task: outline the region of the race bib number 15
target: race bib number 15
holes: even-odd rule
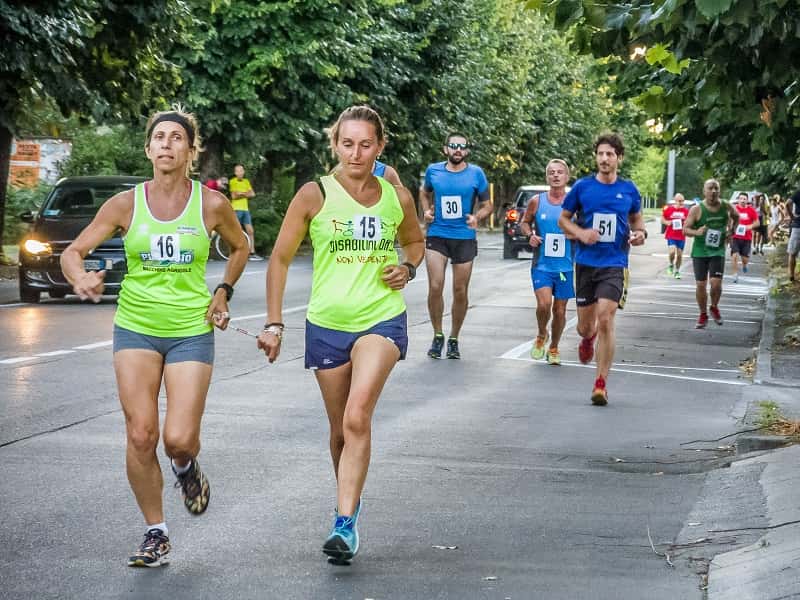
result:
[[[594,213],[593,216],[592,229],[597,230],[600,235],[598,242],[614,242],[616,239],[616,225],[617,227],[616,215],[612,213]]]
[[[461,196],[441,196],[441,211],[444,219],[459,219],[463,217],[462,201]]]
[[[364,240],[377,240],[381,239],[381,220],[379,216],[373,215],[356,215],[353,219],[353,239]]]

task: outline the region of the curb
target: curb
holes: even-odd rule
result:
[[[792,443],[790,439],[786,436],[776,435],[762,435],[756,434],[754,435],[740,435],[735,442],[735,451],[737,455],[742,455],[754,452],[782,448]]]
[[[776,299],[771,292],[776,282],[774,277],[770,276],[767,281],[768,287],[766,304],[761,326],[762,330],[756,360],[756,370],[753,380],[753,384],[769,385],[781,387],[795,388],[800,387],[800,379],[777,379],[772,377],[771,351],[774,343],[774,338]]]

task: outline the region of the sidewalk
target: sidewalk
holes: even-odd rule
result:
[[[800,502],[796,491],[800,489],[800,445],[785,446],[790,442],[786,437],[762,435],[758,432],[747,432],[736,440],[737,453],[752,452],[754,456],[733,463],[717,482],[717,497],[739,507],[739,513],[729,518],[723,527],[711,529],[711,537],[726,535],[748,544],[735,550],[718,554],[710,562],[708,574],[708,600],[775,600],[800,597]],[[755,428],[764,402],[775,403],[784,417],[794,420],[800,419],[800,346],[783,342],[787,330],[796,326],[797,305],[800,300],[800,287],[788,287],[770,276],[769,285],[771,292],[767,296],[753,386],[746,390],[747,407],[741,429]],[[785,248],[780,247],[775,252],[785,252]],[[749,504],[753,510],[741,509]]]

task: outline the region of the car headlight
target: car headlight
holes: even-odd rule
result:
[[[29,239],[24,242],[23,246],[25,250],[29,253],[33,255],[48,255],[52,253],[52,250],[50,244],[41,242],[33,239]]]

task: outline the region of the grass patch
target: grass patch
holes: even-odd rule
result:
[[[794,444],[800,442],[800,420],[794,420],[786,418],[782,413],[777,403],[770,401],[762,401],[758,403],[759,414],[756,420],[756,425],[768,433],[789,437]]]

